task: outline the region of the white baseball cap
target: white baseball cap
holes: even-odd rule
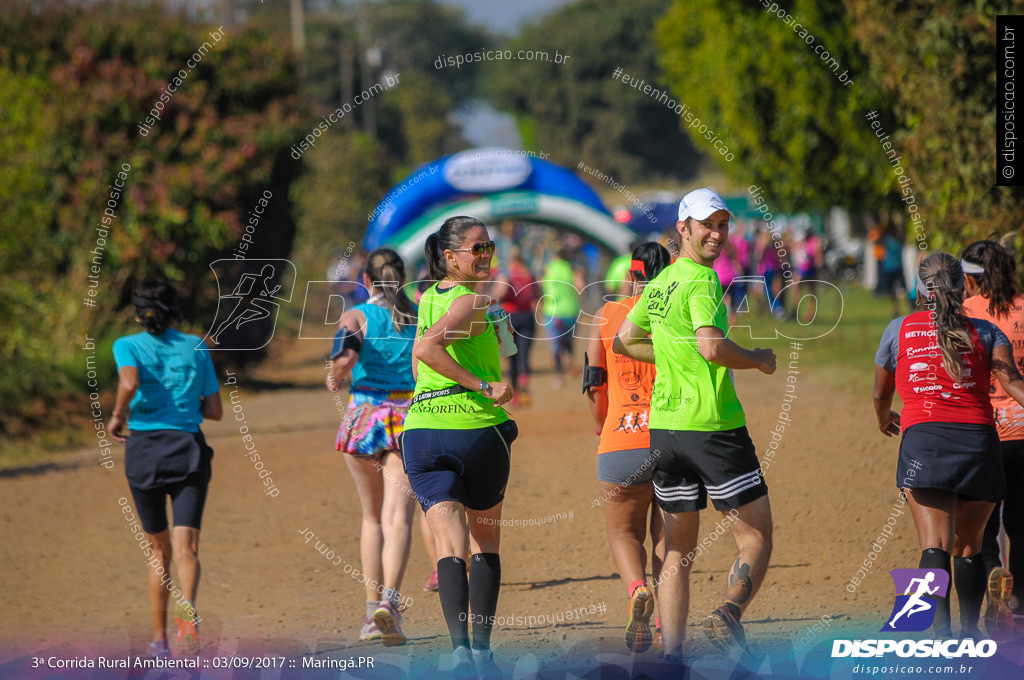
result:
[[[678,213],[678,220],[683,221],[691,217],[697,220],[703,220],[719,210],[728,210],[727,204],[723,198],[712,190],[705,188],[701,188],[690,192],[683,197],[679,204]]]

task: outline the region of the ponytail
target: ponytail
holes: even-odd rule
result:
[[[964,277],[959,260],[946,253],[936,253],[924,259],[920,264],[919,277],[929,293],[928,300],[936,330],[938,344],[943,356],[943,365],[947,373],[956,381],[961,381],[963,368],[960,352],[972,350],[971,334],[969,328],[969,321],[962,311],[964,283]]]
[[[177,292],[173,286],[165,280],[152,278],[143,281],[137,285],[134,291],[134,301],[136,321],[149,333],[153,335],[161,335],[168,329],[172,321],[179,320],[181,316],[177,306]]]
[[[384,298],[387,307],[392,313],[392,321],[396,332],[402,332],[404,326],[417,324],[417,312],[412,303],[402,290],[405,282],[405,271],[404,264],[398,253],[391,249],[382,248],[371,253],[367,260],[366,273],[372,285]]]
[[[439,246],[439,235],[437,231],[428,236],[424,249],[424,253],[428,268],[429,278],[435,281],[439,281],[447,275],[447,266],[443,256],[443,252]]]

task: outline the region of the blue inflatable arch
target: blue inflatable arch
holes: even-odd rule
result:
[[[441,158],[418,169],[390,191],[372,212],[362,246],[367,251],[386,246],[396,249],[411,266],[423,259],[423,245],[428,235],[439,228],[447,217],[463,214],[475,217],[486,224],[495,224],[507,219],[537,222],[572,231],[617,254],[627,251],[636,234],[613,218],[596,193],[571,170],[513,149],[490,147],[469,150]]]

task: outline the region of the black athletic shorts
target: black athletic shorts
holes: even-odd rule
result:
[[[166,504],[168,495],[171,500],[174,525],[200,529],[202,516],[212,471],[213,450],[207,444],[202,432],[193,433],[177,430],[157,430],[153,431],[131,431],[127,441],[125,459],[126,475],[141,523],[146,533],[156,534],[168,529]]]
[[[172,507],[174,526],[188,527],[200,529],[211,473],[208,468],[205,472],[198,472],[182,481],[151,489],[141,489],[130,487],[137,511],[144,531],[149,534],[157,534],[169,528],[166,507],[166,499],[170,496]]]
[[[653,482],[659,505],[666,513],[695,512],[706,508],[709,495],[716,510],[727,511],[739,508],[767,494],[767,489],[754,448],[745,426],[734,430],[708,432],[702,431],[650,430],[651,455],[654,462]]]
[[[490,509],[503,500],[510,472],[510,446],[519,434],[515,421],[508,420],[497,426],[463,430],[417,429],[403,431],[401,437],[401,449],[404,468],[417,499],[424,511],[440,502],[455,501],[470,509],[480,511]]]

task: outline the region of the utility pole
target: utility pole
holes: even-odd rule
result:
[[[291,0],[290,4],[291,14],[292,42],[293,48],[300,56],[304,55],[305,46],[304,33],[304,14],[302,0]]]

